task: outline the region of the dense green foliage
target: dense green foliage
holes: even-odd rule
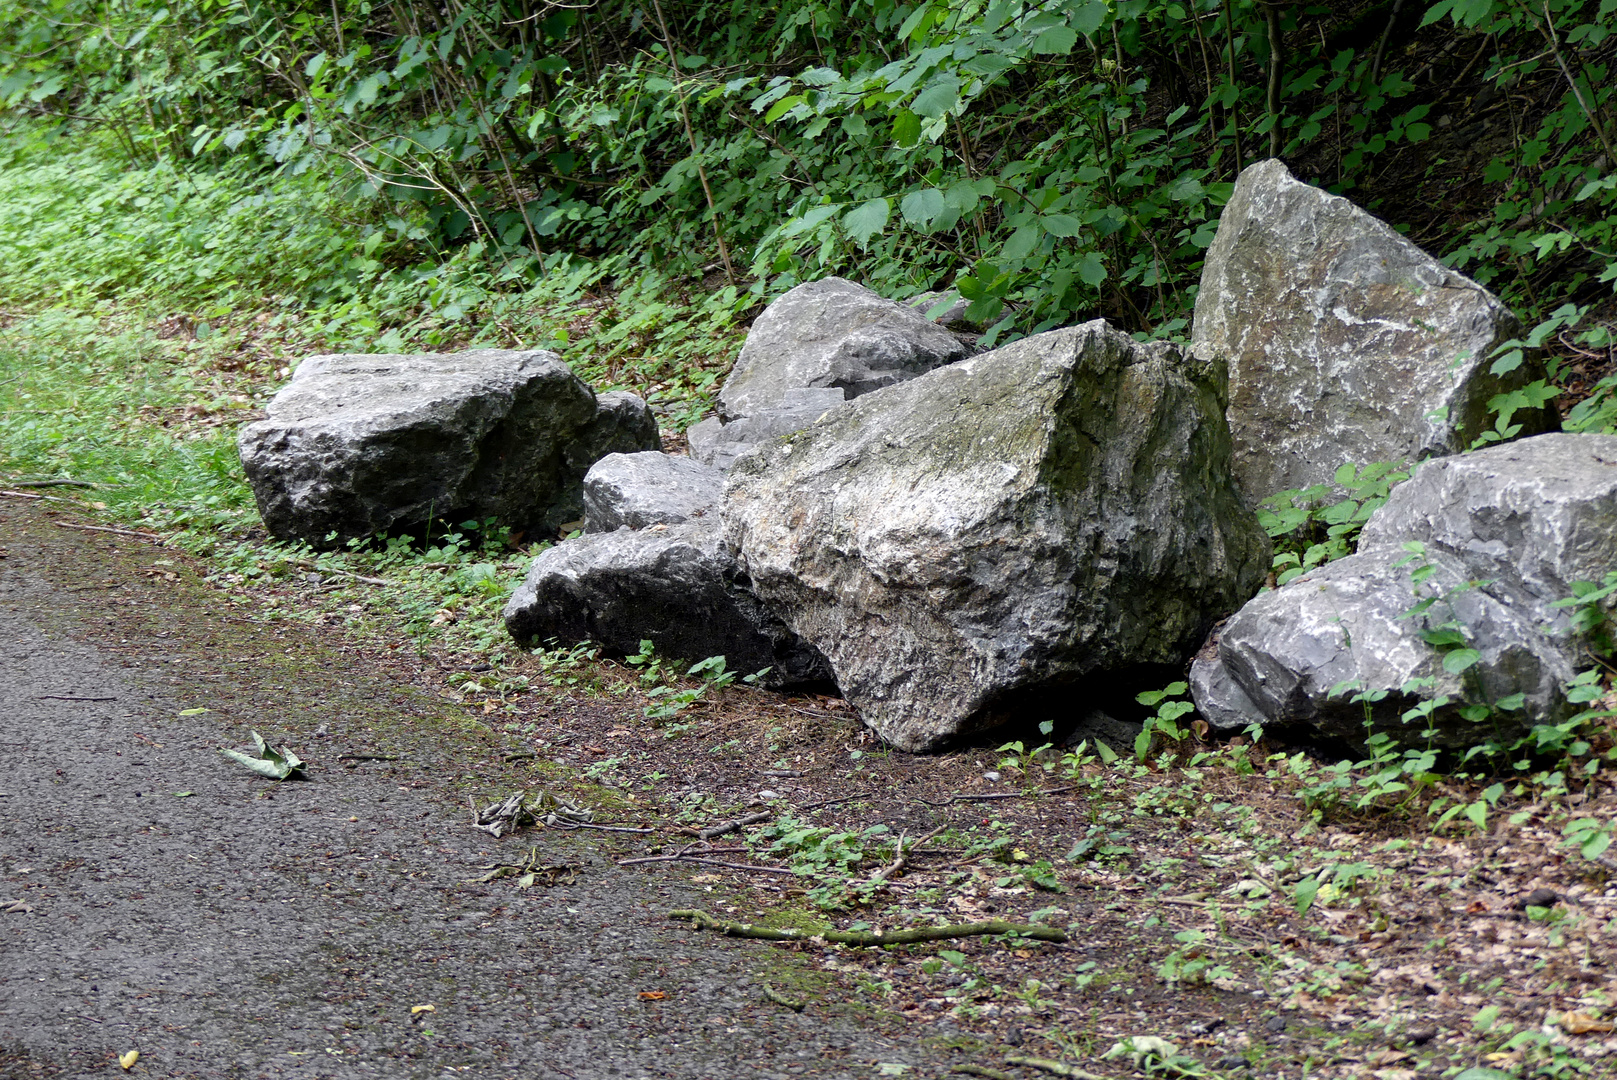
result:
[[[974,302],[973,315],[1000,336],[1101,314],[1131,329],[1172,334],[1184,327],[1200,261],[1230,183],[1243,164],[1278,153],[1302,176],[1351,193],[1529,311],[1543,336],[1570,330],[1584,347],[1606,348],[1611,331],[1589,316],[1617,282],[1617,79],[1612,78],[1617,0],[1451,0],[1320,5],[1252,0],[1052,0],[1048,3],[820,0],[785,6],[690,1],[537,7],[479,0],[466,4],[196,0],[179,4],[4,0],[0,4],[0,104],[55,125],[55,146],[24,151],[35,162],[102,136],[121,150],[123,170],[82,184],[115,215],[118,189],[149,184],[175,207],[217,189],[184,179],[225,169],[240,197],[195,244],[242,245],[246,257],[213,278],[256,274],[277,295],[423,332],[560,274],[580,287],[723,275],[737,310],[805,278],[844,272],[894,296],[951,283]],[[139,279],[139,265],[119,260],[91,282],[104,296]],[[331,233],[314,205],[324,198],[347,227]]]

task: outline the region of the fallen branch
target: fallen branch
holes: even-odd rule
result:
[[[111,527],[78,524],[60,521],[54,521],[55,526],[84,531],[102,532],[137,538],[162,546],[167,542],[165,537],[155,534]],[[23,496],[37,498],[53,498],[48,496]]]
[[[68,479],[46,479],[48,480],[25,481],[12,481],[14,488],[32,489],[55,487],[71,487],[93,489],[99,485],[93,483]]]
[[[618,861],[618,866],[658,862],[690,862],[749,871],[793,875],[795,871],[788,868],[735,863],[679,853],[671,855],[644,857]]]
[[[1008,1064],[1029,1067],[1076,1080],[1109,1080],[1109,1078],[1086,1070],[1049,1059],[1030,1057],[1010,1056],[1006,1059]]]
[[[699,831],[700,838],[707,840],[713,839],[739,830],[748,825],[757,824],[770,819],[774,816],[773,811],[761,811]]]
[[[389,585],[393,583],[386,579],[367,576],[339,569],[329,569],[320,567],[317,563],[309,560],[295,560],[294,565],[305,567],[322,574],[327,574],[374,585]]]
[[[799,1013],[803,1012],[806,1006],[806,1001],[792,999],[787,997],[767,984],[761,984],[761,988],[764,995],[768,1000]]]
[[[873,875],[868,884],[872,886],[887,882],[907,868],[910,854],[915,850],[947,829],[948,825],[939,827],[907,847],[901,836],[898,846],[898,852],[894,862],[889,866]]]
[[[804,812],[819,809],[862,798],[869,798],[874,796],[870,791],[856,794],[804,805],[796,808],[799,812]]]
[[[972,1064],[959,1064],[951,1068],[950,1073],[978,1076],[988,1078],[988,1080],[1016,1080],[1009,1074],[996,1070]]]
[[[1067,942],[1067,934],[1053,927],[1014,923],[998,920],[934,927],[921,927],[892,931],[841,931],[828,928],[811,932],[793,928],[772,928],[719,920],[704,911],[689,909],[678,909],[670,912],[668,918],[691,921],[696,928],[713,930],[731,936],[777,941],[803,942],[818,939],[828,942],[858,946],[880,946],[894,944],[909,944],[971,936],[1010,934],[1051,942]]]

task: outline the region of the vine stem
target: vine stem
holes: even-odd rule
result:
[[[701,159],[688,111],[678,58],[659,0],[652,0],[673,70],[673,80],[681,117],[709,210],[721,260],[724,266],[728,283],[733,286],[737,284],[737,279],[720,223],[716,205],[704,164]]]
[[[1606,154],[1608,162],[1617,164],[1617,155],[1600,116],[1596,113],[1584,96],[1583,92],[1564,59],[1554,27],[1553,20],[1547,0],[1543,5],[1545,22],[1544,31],[1558,66],[1566,79],[1580,107],[1589,121]]]

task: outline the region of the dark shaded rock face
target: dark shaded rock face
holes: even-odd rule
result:
[[[865,396],[829,413],[814,426],[739,459],[729,475],[723,512],[727,537],[757,595],[829,660],[841,690],[872,728],[901,750],[933,749],[1004,720],[1003,705],[1015,695],[1138,664],[1182,661],[1216,617],[1236,607],[1258,587],[1268,566],[1268,540],[1232,486],[1221,371],[1189,360],[1167,344],[1140,345],[1098,321],[1030,338]]]
[[[1430,717],[1438,743],[1461,748],[1564,718],[1571,710],[1563,685],[1587,661],[1571,629],[1569,610],[1553,606],[1579,581],[1600,582],[1617,564],[1617,436],[1549,434],[1427,463],[1376,512],[1361,535],[1360,551],[1255,598],[1223,627],[1214,646],[1204,650],[1192,668],[1192,689],[1199,710],[1215,726],[1229,729],[1251,723],[1304,725],[1349,739],[1365,736],[1365,708],[1334,688],[1347,684],[1386,696],[1370,709],[1375,725],[1407,742],[1423,742],[1427,721],[1401,722],[1401,713],[1424,700],[1450,699]],[[1441,654],[1421,633],[1452,620],[1480,657],[1463,676],[1444,671]],[[1522,708],[1498,711],[1483,724],[1464,719],[1461,706],[1498,702],[1522,694]],[[1439,598],[1424,614],[1404,614],[1427,596]],[[1414,693],[1403,690],[1412,678],[1430,682]],[[1425,562],[1431,577],[1417,583],[1413,574]]]
[[[551,352],[481,350],[454,354],[316,356],[303,361],[290,383],[270,402],[267,419],[244,426],[238,441],[241,459],[266,526],[276,537],[328,547],[356,538],[421,526],[431,517],[495,517],[506,524],[544,534],[583,515],[581,481],[589,466],[606,453],[653,449],[660,445],[654,418],[639,399],[627,394],[596,395]]]
[[[830,673],[823,657],[793,634],[750,593],[721,537],[717,517],[675,525],[592,534],[564,542],[540,554],[503,612],[509,633],[522,644],[555,640],[563,646],[590,639],[621,655],[637,652],[641,639],[650,639],[664,655],[696,660],[723,654],[730,670],[750,673],[772,668],[761,682],[769,687],[826,680]]]
[[[611,532],[620,528],[641,529],[659,524],[674,525],[711,514],[716,519],[725,474],[719,469],[697,463],[691,459],[653,451],[628,454],[612,454],[598,460],[583,479],[586,533]]]
[[[1202,358],[1228,363],[1236,477],[1250,506],[1277,491],[1328,482],[1340,464],[1408,461],[1460,452],[1493,425],[1487,402],[1544,374],[1536,360],[1503,377],[1489,374],[1493,348],[1521,330],[1513,314],[1487,290],[1436,261],[1401,235],[1347,200],[1295,180],[1279,160],[1253,164],[1241,174],[1208,252],[1194,314],[1193,351]],[[1515,414],[1527,435],[1559,427],[1552,408]]]

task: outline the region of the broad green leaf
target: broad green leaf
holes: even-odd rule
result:
[[[914,100],[911,110],[920,117],[934,118],[945,115],[959,102],[960,81],[952,75],[943,75],[933,80]]]
[[[906,109],[898,111],[893,120],[892,133],[894,143],[900,147],[907,148],[913,146],[919,141],[921,128],[920,118],[912,111]]]
[[[1037,247],[1042,235],[1040,229],[1028,224],[1016,230],[1006,242],[1000,252],[1005,259],[1023,259],[1032,254]]]
[[[932,224],[943,212],[947,207],[944,193],[936,188],[926,188],[906,194],[901,201],[900,207],[904,220],[915,227],[923,228]]]
[[[1321,883],[1319,879],[1311,876],[1299,881],[1295,888],[1293,895],[1294,905],[1299,915],[1306,914],[1313,904],[1318,893]]]
[[[849,212],[843,219],[843,225],[853,239],[863,247],[867,245],[869,240],[883,231],[889,219],[891,206],[890,200],[882,197],[868,201],[861,206]]]
[[[302,777],[304,762],[290,751],[275,747],[267,743],[258,732],[252,730],[251,735],[256,751],[251,754],[229,749],[221,750],[223,754],[252,771],[271,779],[280,780]]]
[[[1082,225],[1076,217],[1066,214],[1046,214],[1040,216],[1039,221],[1042,228],[1051,235],[1064,238],[1076,237],[1081,231]]]
[[[1479,662],[1481,658],[1480,652],[1474,649],[1457,649],[1444,654],[1442,664],[1444,670],[1450,674],[1459,674],[1467,670]]]
[[[1101,256],[1097,251],[1086,252],[1079,264],[1077,272],[1079,277],[1084,283],[1093,287],[1099,287],[1107,278],[1107,272]]]
[[[1079,33],[1071,27],[1063,25],[1051,27],[1038,34],[1030,48],[1035,55],[1065,55],[1070,53],[1076,44]]]

